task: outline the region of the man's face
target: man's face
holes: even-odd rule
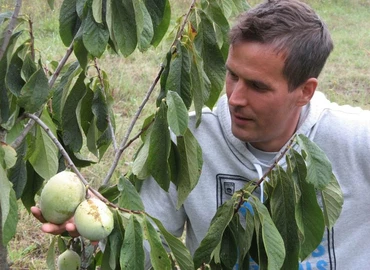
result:
[[[226,64],[227,69],[226,82],[226,91],[228,99],[231,117],[233,134],[242,141],[249,142],[255,147],[264,151],[279,151],[281,148],[289,139],[295,131],[301,109],[298,102],[302,92],[299,88],[291,92],[288,92],[288,84],[283,75],[284,59],[282,55],[274,52],[272,46],[253,42],[242,42],[237,44],[231,45],[228,58]]]

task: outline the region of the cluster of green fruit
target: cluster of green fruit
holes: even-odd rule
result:
[[[62,171],[48,180],[43,189],[40,196],[40,208],[44,218],[51,223],[58,224],[62,224],[73,217],[77,230],[81,236],[92,241],[98,241],[108,236],[112,231],[114,224],[113,215],[107,205],[99,199],[92,197],[86,199],[86,189],[84,185],[75,173],[67,171]],[[79,269],[80,261],[78,254],[71,250],[67,250],[59,256],[58,261],[59,269]],[[71,262],[76,262],[75,267],[71,267]],[[63,267],[67,262],[68,268]]]

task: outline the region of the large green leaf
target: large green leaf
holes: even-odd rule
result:
[[[7,88],[5,84],[5,79],[7,71],[8,61],[8,54],[10,59],[11,55],[11,54],[18,38],[21,34],[21,32],[18,32],[13,34],[10,38],[8,46],[3,56],[0,60],[0,124],[5,123],[7,122],[10,115],[11,114],[9,106],[9,100]]]
[[[54,236],[51,241],[46,255],[46,263],[48,267],[48,269],[53,270],[55,270],[55,255],[56,257],[55,247],[58,237],[59,236]]]
[[[194,264],[191,256],[189,251],[182,242],[182,241],[171,234],[167,231],[159,220],[151,216],[150,217],[154,222],[163,236],[167,244],[175,258],[177,263],[180,267],[180,269],[194,269]]]
[[[165,35],[170,24],[171,18],[171,11],[170,2],[167,0],[145,0],[145,4],[147,8],[150,12],[150,14],[152,21],[154,33],[151,43],[154,47],[158,46],[160,42]]]
[[[0,203],[2,227],[2,242],[5,247],[15,234],[16,232],[16,227],[18,220],[18,210],[15,193],[10,182],[7,177],[6,172],[2,166],[0,166]]]
[[[217,209],[217,211],[215,215],[212,219],[211,223],[206,235],[201,242],[199,247],[197,249],[194,254],[194,265],[197,269],[199,267],[204,263],[209,263],[211,259],[211,255],[215,248],[218,246],[222,239],[223,234],[226,228],[231,221],[233,217],[234,213],[234,206],[236,202],[234,197],[227,201]]]
[[[165,103],[166,102],[162,102],[158,110],[154,121],[152,130],[150,136],[150,140],[149,153],[147,163],[148,168],[150,173],[157,182],[161,188],[167,192],[170,184],[170,173],[169,169],[168,160],[170,153],[171,141],[170,134],[167,121],[167,107]]]
[[[197,119],[196,125],[198,126],[201,121],[202,110],[205,103],[209,99],[211,83],[204,70],[204,63],[202,58],[197,51],[193,51],[192,61],[191,68],[191,78],[193,93],[194,108],[196,113],[196,121]]]
[[[108,128],[109,110],[106,95],[107,92],[105,86],[101,85],[97,80],[94,80],[94,82],[91,87],[94,93],[94,96],[92,102],[92,111],[96,118],[96,125],[99,131],[104,131]]]
[[[27,182],[27,178],[26,161],[24,158],[26,151],[26,144],[23,142],[16,150],[16,154],[17,156],[15,165],[10,169],[8,171],[8,177],[10,181],[11,181],[13,185],[13,189],[15,190],[16,198],[19,199],[22,195],[25,188]],[[28,189],[27,192],[29,192]]]
[[[145,216],[143,224],[144,234],[150,245],[150,255],[151,263],[155,270],[156,269],[161,270],[172,269],[171,262],[166,251],[163,246],[159,234],[153,226],[146,216]]]
[[[277,167],[271,176],[275,178],[276,185],[270,197],[271,217],[284,242],[286,253],[285,260],[282,269],[298,269],[299,246],[298,231],[295,215],[295,208],[294,181],[281,167]]]
[[[178,151],[180,158],[180,167],[178,175],[177,184],[178,200],[177,205],[177,209],[183,204],[187,197],[197,184],[199,179],[203,162],[201,148],[196,139],[188,128],[184,136],[177,137],[177,141]]]
[[[62,4],[60,9],[59,22],[59,34],[61,38],[63,43],[65,46],[69,46],[78,30],[80,23],[76,9],[77,0],[64,0]]]
[[[110,235],[108,236],[102,260],[101,268],[105,270],[113,270],[117,269],[119,252],[121,248],[123,241],[121,235],[121,233],[117,227],[115,225],[115,227]]]
[[[98,23],[102,23],[103,21],[103,0],[92,0],[92,12],[94,20]]]
[[[86,75],[82,72],[79,76],[75,84],[70,92],[62,109],[62,132],[63,140],[64,144],[68,146],[72,151],[77,152],[81,149],[83,141],[81,130],[77,116],[76,112],[76,108],[77,108],[80,101],[86,93],[86,87],[84,81]]]
[[[82,21],[83,33],[83,42],[85,47],[89,53],[95,57],[100,57],[104,52],[108,43],[109,37],[109,32],[102,23],[97,23],[94,19],[93,15],[93,11],[89,8],[86,18]]]
[[[40,110],[44,104],[45,104],[49,97],[49,89],[48,80],[46,76],[42,67],[40,67],[30,78],[22,88],[20,94],[18,101],[19,106],[24,108],[28,112],[33,113]]]
[[[35,200],[35,196],[42,186],[44,181],[44,179],[39,175],[37,173],[29,162],[26,162],[26,170],[27,174],[26,176],[27,182],[25,188],[23,189],[27,191],[28,192],[23,192],[21,199],[23,204],[28,211],[30,211],[30,208],[36,204]]]
[[[260,221],[262,232],[261,230],[262,235],[263,243],[268,260],[267,269],[272,270],[274,269],[279,270],[283,265],[286,254],[284,246],[284,242],[279,232],[274,223],[266,206],[253,196],[251,196],[248,200],[252,205],[254,210]]]
[[[145,257],[143,243],[143,233],[142,228],[140,224],[136,218],[135,215],[131,215],[125,231],[123,243],[120,253],[120,263],[121,269],[134,270],[144,270],[144,265]]]
[[[308,183],[304,177],[301,177],[305,170],[303,158],[296,152],[292,150],[292,164],[294,164],[293,175],[296,181],[297,186],[301,194],[296,205],[296,216],[297,224],[301,234],[300,241],[301,241],[300,252],[300,259],[303,260],[314,251],[321,241],[324,233],[325,226],[323,214],[317,200],[315,187],[310,183]]]
[[[80,67],[78,62],[77,61],[66,67],[66,70],[61,77],[60,81],[56,84],[52,100],[53,115],[53,119],[61,125],[62,111],[65,103],[71,88],[72,82],[74,82],[75,78],[79,76],[82,70]]]
[[[23,64],[23,59],[19,56],[19,52],[25,47],[21,45],[13,55],[10,61],[6,75],[6,83],[7,87],[15,96],[19,96],[22,88],[24,86],[25,82],[22,77],[22,72],[21,72]]]
[[[225,65],[225,61],[222,53],[218,45],[215,31],[212,22],[208,18],[204,12],[200,12],[201,21],[199,26],[198,33],[194,41],[199,52],[202,58],[204,70],[210,82],[210,92],[204,95],[204,101],[208,107],[212,108],[216,102],[220,94],[223,89],[224,84],[224,80],[226,72]]]
[[[136,24],[135,17],[135,11],[133,5],[132,0],[119,1],[113,0],[107,0],[107,6],[108,10],[107,15],[112,17],[107,18],[108,25],[111,29],[110,28],[111,39],[115,41],[121,52],[125,56],[130,55],[135,49],[137,45],[138,40],[137,39]]]
[[[32,152],[29,158],[29,162],[31,163],[35,170],[39,175],[45,179],[49,179],[57,173],[59,163],[58,158],[59,151],[57,147],[53,141],[41,127],[37,125],[36,127],[35,144],[35,148]],[[41,120],[51,128],[53,127],[52,121],[49,115],[45,111],[42,115]]]
[[[324,190],[321,191],[322,198],[323,208],[325,223],[329,230],[332,228],[339,217],[341,212],[344,201],[342,192],[339,184],[334,174],[332,174],[332,176],[331,180]]]
[[[332,176],[332,168],[331,164],[329,160],[323,151],[312,141],[302,134],[301,134],[296,137],[297,141],[300,146],[305,152],[307,154],[306,158],[308,171],[307,176],[307,181],[312,184],[317,188],[321,190],[325,188],[331,180]]]
[[[176,47],[176,52],[173,54],[169,69],[167,80],[165,86],[167,91],[170,90],[177,92],[182,99],[187,109],[189,109],[191,105],[192,101],[192,86],[190,74],[191,66],[191,62],[190,55],[186,47],[182,43],[178,43]]]
[[[143,211],[144,210],[144,206],[140,197],[140,196],[135,188],[131,183],[130,181],[123,177],[120,177],[118,184],[118,189],[120,192],[120,196],[118,200],[118,205],[127,209],[134,210],[139,210]]]
[[[135,13],[135,18],[137,30],[135,31],[137,32],[138,48],[141,51],[146,51],[150,46],[154,35],[153,26],[150,14],[145,4],[144,5],[144,0],[136,0],[132,2],[134,7]]]
[[[175,92],[171,91],[169,91],[167,95],[167,99],[166,100],[168,107],[167,116],[169,127],[170,127],[172,132],[177,136],[184,135],[184,134],[188,127],[188,112],[186,107],[180,96]]]

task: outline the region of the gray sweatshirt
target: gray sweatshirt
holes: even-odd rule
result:
[[[335,269],[339,270],[358,269],[368,269],[370,259],[370,112],[349,106],[342,106],[329,102],[322,93],[316,92],[310,103],[303,108],[298,126],[297,133],[304,134],[320,146],[325,152],[332,164],[334,172],[343,191],[344,203],[341,215],[333,229],[325,234],[322,242],[309,258],[302,262],[299,269]],[[195,129],[195,117],[191,115],[189,126],[202,147],[204,164],[199,182],[180,209],[176,210],[176,189],[172,185],[168,193],[162,190],[152,178],[144,182],[141,192],[145,207],[148,213],[160,219],[167,230],[177,236],[181,236],[186,222],[186,244],[192,254],[199,245],[206,233],[217,208],[235,192],[244,186],[246,182],[258,180],[270,166],[274,158],[280,153],[265,153],[254,148],[233,136],[231,129],[231,125],[227,99],[223,95],[213,111],[204,110],[200,126]],[[251,269],[259,268],[252,264]]]

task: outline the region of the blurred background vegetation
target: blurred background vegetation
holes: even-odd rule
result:
[[[320,78],[319,90],[324,92],[332,100],[340,104],[349,104],[370,109],[370,0],[305,0],[308,4],[314,7],[327,24],[332,34],[335,47]],[[173,33],[169,32],[167,39],[156,49],[152,49],[144,53],[136,52],[127,58],[106,52],[98,62],[101,68],[105,70],[109,77],[111,90],[114,97],[114,110],[116,114],[116,125],[118,133],[118,142],[143,98],[145,93],[152,83],[173,38]],[[34,1],[23,1],[21,15],[31,19],[37,52],[46,65],[51,61],[60,61],[66,50],[59,37],[58,30],[58,13],[62,0],[55,0],[55,10],[50,10],[46,0],[38,0]],[[20,213],[20,220],[15,239],[9,244],[9,259],[12,264],[11,269],[47,269],[45,259],[51,236],[41,233],[39,229],[40,224],[23,209]],[[112,154],[108,151],[105,157],[100,163],[82,171],[93,185],[98,185],[112,162]],[[177,24],[177,18],[186,12],[190,4],[191,0],[172,0],[173,25]],[[120,173],[127,172],[134,149],[123,155],[119,169]],[[15,0],[0,0],[0,12],[10,11],[14,9]],[[144,116],[150,113],[154,107],[153,101],[144,112]],[[262,1],[256,0],[249,0],[251,6]]]

